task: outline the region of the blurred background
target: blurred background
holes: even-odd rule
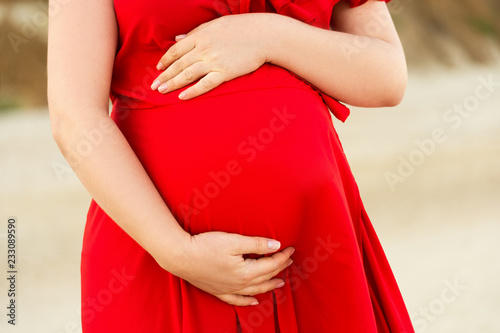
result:
[[[335,123],[360,188],[362,197],[394,270],[417,332],[500,333],[500,263],[498,258],[500,230],[500,10],[499,0],[456,1],[446,0],[393,0],[389,6],[406,51],[409,68],[409,82],[405,100],[395,108],[373,110],[352,108],[352,114],[345,124]],[[0,270],[1,332],[37,332],[44,333],[79,332],[79,260],[84,223],[90,198],[58,150],[51,136],[46,97],[47,3],[43,1],[1,0],[0,8]],[[16,327],[8,326],[6,317],[7,295],[7,221],[10,216],[17,217],[18,237],[18,294]]]

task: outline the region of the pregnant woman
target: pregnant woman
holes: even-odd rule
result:
[[[338,101],[365,107],[393,106],[401,101],[406,85],[406,67],[403,51],[384,1],[364,0],[89,0],[51,1],[48,60],[49,102],[53,135],[63,154],[93,198],[88,213],[82,249],[82,324],[84,333],[135,332],[181,333],[244,332],[340,332],[344,333],[413,332],[407,311],[388,263],[360,199],[360,195],[332,123],[331,114],[344,122],[350,111]],[[111,116],[108,111],[109,96],[113,104]]]

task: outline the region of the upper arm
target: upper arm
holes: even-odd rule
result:
[[[67,1],[62,4],[56,0],[49,0],[55,4],[48,7],[55,9],[49,15],[48,62],[48,96],[51,113],[66,114],[80,110],[86,107],[104,107],[107,111],[112,72],[117,42],[117,24],[112,0],[77,0]]]
[[[361,82],[359,87],[367,91],[376,92],[374,96],[370,96],[370,104],[363,100],[358,105],[394,106],[399,104],[404,96],[408,77],[404,51],[385,1],[371,0],[357,7],[350,8],[349,0],[342,0],[334,6],[330,25],[332,30],[349,35],[339,47],[347,56],[349,60],[357,59],[355,71],[371,72],[377,84],[378,90],[373,89],[374,87]],[[375,102],[378,95],[379,100]]]
[[[400,41],[385,1],[369,0],[364,4],[350,9],[349,0],[342,0],[334,6],[330,25],[332,30],[360,36],[365,36],[379,39],[401,48]]]

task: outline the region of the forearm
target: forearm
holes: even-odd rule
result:
[[[119,129],[108,115],[106,110],[95,108],[87,108],[84,112],[74,113],[66,117],[54,115],[58,111],[52,111],[52,124],[54,137],[60,149],[82,183],[101,208],[126,232],[133,238],[147,251],[155,257],[167,258],[168,262],[162,262],[162,266],[172,264],[189,237],[174,218],[135,154]]]
[[[270,14],[276,17],[270,20],[273,33],[267,52],[269,62],[287,69],[304,78],[329,95],[341,101],[352,105],[366,107],[392,106],[398,104],[403,97],[406,84],[406,64],[401,46],[377,38],[321,29],[288,17]]]

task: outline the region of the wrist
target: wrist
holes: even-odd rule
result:
[[[162,268],[176,275],[175,272],[179,271],[179,266],[183,263],[183,258],[191,243],[191,235],[180,227],[174,230],[170,230],[164,233],[158,233],[156,238],[158,239],[152,247],[148,251]]]
[[[288,46],[288,37],[292,28],[295,24],[296,19],[275,13],[265,13],[265,21],[262,25],[263,29],[262,36],[264,52],[266,56],[266,62],[278,65],[281,61],[282,58],[288,56],[291,51]]]

